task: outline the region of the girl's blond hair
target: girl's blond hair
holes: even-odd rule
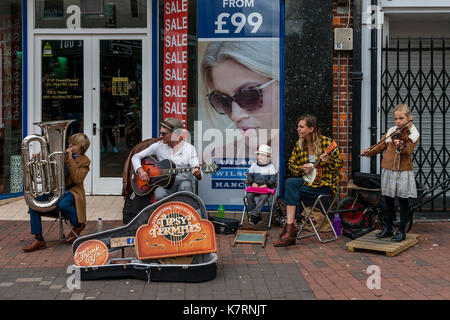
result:
[[[72,135],[69,139],[69,143],[70,143],[79,147],[80,149],[80,154],[84,154],[88,149],[90,145],[90,142],[88,137],[83,133],[79,133]]]
[[[408,119],[412,119],[412,113],[410,108],[405,104],[398,104],[393,110],[394,115],[396,111],[403,112]]]

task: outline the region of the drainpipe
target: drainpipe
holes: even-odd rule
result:
[[[352,91],[353,95],[352,104],[352,118],[351,122],[352,144],[352,172],[360,172],[360,160],[359,156],[361,148],[361,83],[363,79],[361,52],[361,28],[362,24],[361,17],[362,12],[361,1],[353,1],[353,33],[354,37],[353,50],[352,84]],[[349,171],[347,175],[351,174]]]
[[[377,62],[378,60],[378,45],[377,35],[378,31],[377,28],[372,28],[371,33],[371,91],[370,126],[370,144],[373,145],[377,143],[377,111],[378,107],[377,103],[378,99],[378,82],[377,84],[378,66]],[[376,173],[377,169],[377,157],[372,157],[370,161],[370,173]],[[372,0],[371,2],[372,6],[378,6],[378,0]]]

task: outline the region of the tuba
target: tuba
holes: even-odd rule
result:
[[[75,120],[60,120],[56,121],[52,121],[33,123],[41,127],[43,135],[29,135],[24,138],[22,142],[22,158],[24,189],[24,198],[27,204],[31,209],[42,212],[48,212],[57,208],[57,203],[65,192],[65,183],[64,179],[65,173],[64,158],[66,136],[68,126]],[[36,140],[41,146],[41,152],[37,155],[32,154],[30,158],[30,144]],[[48,200],[43,201],[35,199],[43,195],[49,195]]]

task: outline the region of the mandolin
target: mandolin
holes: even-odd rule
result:
[[[195,168],[193,167],[176,168],[176,165],[168,159],[157,161],[154,157],[150,156],[145,158],[141,162],[142,168],[146,171],[149,177],[148,181],[141,180],[137,174],[132,174],[131,185],[133,190],[137,195],[142,196],[147,195],[157,187],[169,188],[174,184],[176,174],[186,172],[190,172]],[[202,171],[208,174],[217,172],[220,168],[216,163],[213,163],[197,167]]]
[[[314,163],[314,167],[311,172],[308,173],[303,176],[304,181],[308,183],[318,182],[321,178],[321,170],[320,166],[321,162],[322,162],[320,158]],[[334,141],[326,148],[325,153],[327,155],[334,151],[337,147],[337,143]]]

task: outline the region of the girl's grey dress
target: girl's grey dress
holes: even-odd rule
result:
[[[381,173],[381,185],[382,195],[391,197],[412,198],[417,198],[417,193],[415,180],[413,171],[398,171],[382,168]]]

